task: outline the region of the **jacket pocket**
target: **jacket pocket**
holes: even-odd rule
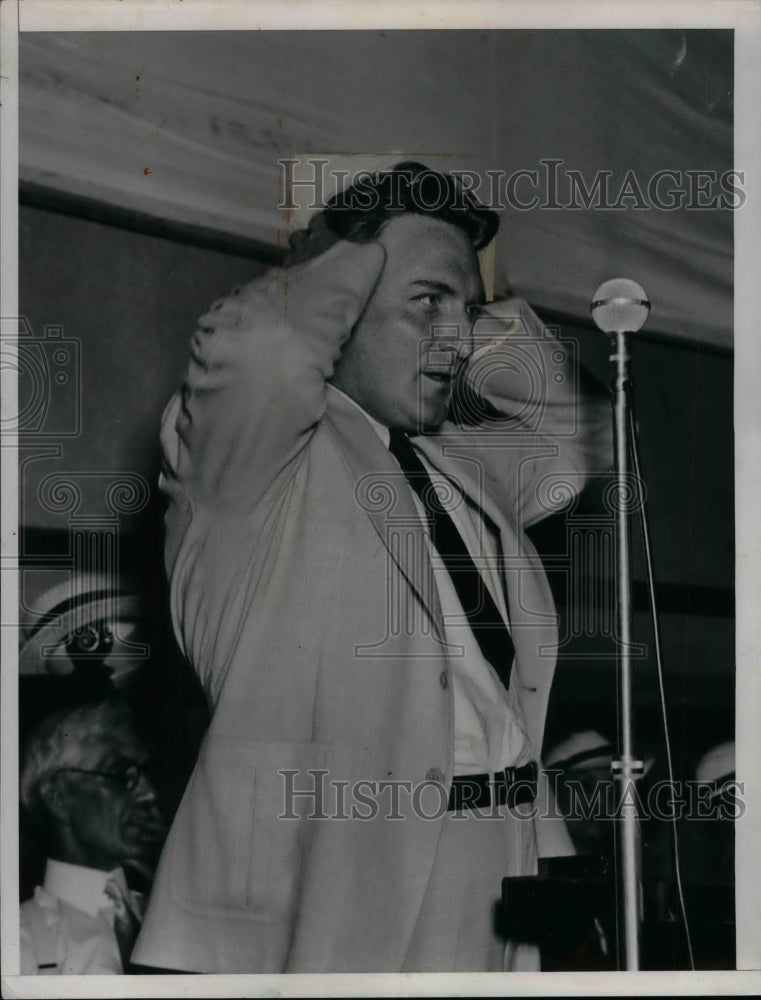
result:
[[[171,874],[172,893],[177,901],[191,910],[275,921],[290,917],[295,907],[310,830],[308,819],[314,799],[309,795],[288,796],[289,788],[301,791],[319,787],[320,778],[313,773],[324,769],[328,754],[328,743],[258,742],[212,737],[203,748],[170,836],[172,853]]]

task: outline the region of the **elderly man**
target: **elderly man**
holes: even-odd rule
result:
[[[537,848],[531,801],[554,662],[555,614],[547,580],[523,529],[583,485],[585,470],[606,461],[605,408],[579,407],[571,355],[542,326],[524,302],[508,301],[486,313],[477,253],[495,234],[499,219],[447,176],[408,162],[338,195],[309,227],[287,271],[277,271],[215,304],[199,324],[184,385],[164,413],[162,485],[168,497],[167,558],[176,631],[208,694],[214,717],[164,852],[135,957],[147,965],[208,972],[486,971],[516,966],[516,952],[493,930],[502,876],[533,871]]]
[[[50,974],[121,973],[126,970],[142,916],[142,897],[127,887],[124,868],[132,865],[144,875],[153,868],[165,832],[158,809],[157,796],[144,771],[147,756],[134,731],[126,707],[112,700],[61,711],[46,718],[31,735],[25,749],[20,783],[22,803],[46,847],[48,857],[43,885],[21,907],[21,974]]]

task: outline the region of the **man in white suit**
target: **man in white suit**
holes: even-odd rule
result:
[[[523,530],[582,487],[586,471],[608,461],[607,406],[580,402],[573,358],[518,299],[486,307],[476,252],[492,239],[499,221],[450,177],[404,163],[367,187],[338,194],[311,225],[288,267],[231,294],[200,320],[184,385],[164,413],[162,486],[168,497],[166,554],[176,632],[209,697],[213,718],[165,849],[133,961],[150,966],[204,972],[492,971],[521,966],[521,950],[501,939],[494,913],[502,876],[532,873],[543,830],[559,834],[543,853],[563,853],[562,822],[547,820],[535,784],[557,637],[554,606],[543,569]]]

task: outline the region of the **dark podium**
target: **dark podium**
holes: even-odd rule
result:
[[[503,934],[509,939],[537,944],[540,950],[542,971],[604,971],[624,968],[617,912],[615,866],[610,856],[578,856],[539,859],[537,876],[503,878],[500,923]],[[714,884],[685,882],[684,892],[696,969],[735,969],[734,884],[718,881]],[[689,953],[675,889],[670,881],[645,881],[643,888],[642,970],[686,970],[690,968]]]

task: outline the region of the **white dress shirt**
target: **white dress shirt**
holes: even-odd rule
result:
[[[506,690],[491,665],[483,655],[450,576],[430,541],[427,516],[414,490],[413,498],[426,528],[434,574],[438,589],[451,665],[454,703],[454,773],[458,775],[495,773],[508,766],[519,766],[530,761],[530,749],[519,704],[512,685]],[[456,484],[433,469],[421,453],[416,452],[434,484],[445,483],[447,495],[456,490],[460,501],[446,506],[470,554],[474,559],[505,623],[509,627],[506,603],[498,566],[499,540],[489,528],[481,510],[458,490]],[[389,430],[344,393],[331,385],[329,390],[338,392],[362,413],[388,448],[390,438]]]
[[[128,891],[123,870],[104,871],[48,859],[43,885],[36,887],[33,898],[21,904],[21,932],[20,936],[21,974],[122,974],[123,969],[114,927],[114,904],[104,891],[107,881],[112,880],[135,901],[137,895]]]

